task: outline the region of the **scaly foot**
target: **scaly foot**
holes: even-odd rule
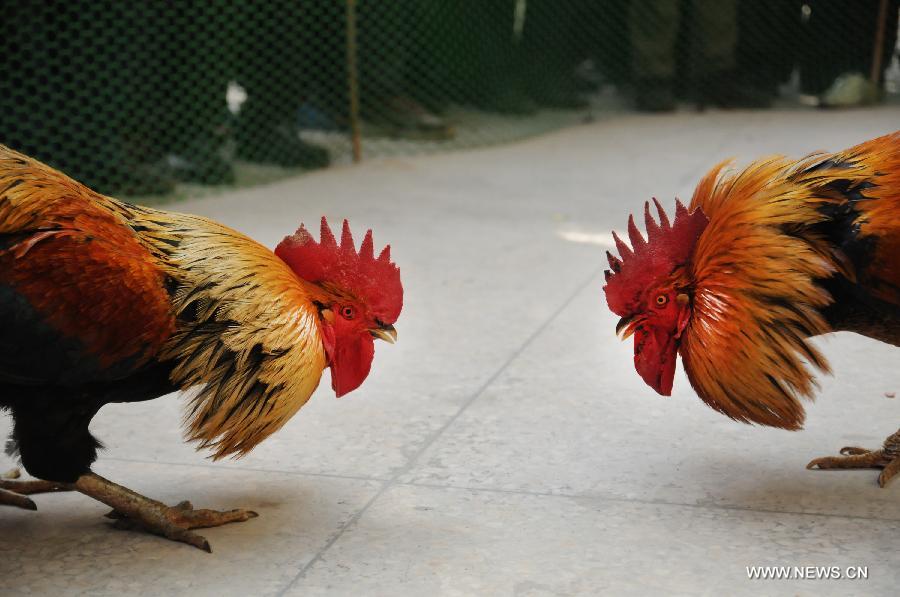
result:
[[[27,495],[60,491],[67,491],[71,489],[65,485],[42,480],[17,481],[21,473],[16,468],[4,474],[0,475],[0,505],[8,505],[30,510],[37,510],[36,505]]]
[[[825,457],[815,459],[807,465],[807,469],[817,468],[822,469],[844,469],[877,468],[883,469],[878,478],[879,486],[884,487],[900,470],[900,430],[887,438],[882,449],[876,450],[869,450],[858,447],[845,447],[840,450],[841,456]]]
[[[81,476],[74,485],[75,489],[114,508],[107,516],[116,520],[115,527],[126,529],[140,529],[211,552],[210,545],[205,538],[191,531],[191,529],[214,527],[233,522],[242,522],[258,516],[256,512],[240,509],[221,511],[204,509],[194,510],[189,502],[185,501],[171,507],[155,500],[150,499],[92,473]]]

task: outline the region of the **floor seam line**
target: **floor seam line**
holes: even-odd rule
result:
[[[398,482],[397,485],[432,489],[446,489],[484,493],[493,493],[539,497],[593,500],[601,502],[626,503],[635,503],[645,505],[657,505],[709,510],[732,511],[766,514],[778,514],[800,516],[807,516],[853,520],[863,520],[881,522],[900,522],[900,519],[815,512],[808,512],[777,510],[773,509],[713,504],[695,504],[673,501],[597,495],[584,495],[497,488],[483,487],[470,487],[454,485],[446,485],[416,482]]]
[[[389,479],[383,482],[381,488],[352,516],[338,529],[312,558],[277,595],[281,597],[295,585],[322,557],[337,541],[347,529],[362,517],[375,501],[383,495],[400,477],[411,469],[419,459],[434,443],[500,376],[602,272],[603,266],[593,269],[589,276],[570,293],[560,306],[556,308],[488,378],[473,393],[445,423],[428,437],[408,460],[406,464]]]
[[[191,467],[223,471],[230,470],[235,471],[269,473],[297,476],[303,476],[322,477],[351,480],[381,482],[386,482],[390,478],[380,477],[372,477],[326,473],[256,468],[227,466],[225,467],[219,465],[211,464],[186,463],[155,461],[116,457],[104,457],[102,461],[111,461],[168,466]]]

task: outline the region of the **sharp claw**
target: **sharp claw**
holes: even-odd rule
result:
[[[847,446],[843,448],[838,452],[842,455],[857,455],[866,454],[872,451],[870,450],[859,447],[851,446]]]
[[[212,553],[211,547],[207,539],[188,530],[180,529],[167,537],[171,539],[189,544],[208,553]]]
[[[879,486],[884,488],[888,483],[900,470],[900,460],[895,458],[887,463],[878,478]]]
[[[36,511],[37,507],[34,501],[29,498],[25,495],[12,491],[10,491],[0,488],[0,505],[5,505],[15,507],[26,510]]]
[[[14,503],[9,504],[25,510],[37,511],[37,507],[35,502],[29,498],[25,496],[17,496]]]

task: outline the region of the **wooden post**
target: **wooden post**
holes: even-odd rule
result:
[[[880,0],[876,26],[872,65],[870,76],[870,80],[877,91],[881,76],[883,57],[883,49],[887,16],[888,0]]]
[[[356,0],[346,0],[346,7],[346,40],[349,104],[349,117],[351,132],[353,162],[357,163],[361,161],[361,145],[359,115],[359,84],[358,77],[357,44]]]

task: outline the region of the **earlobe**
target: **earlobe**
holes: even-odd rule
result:
[[[678,318],[676,322],[676,329],[675,338],[679,339],[689,323],[691,316],[691,309],[689,305],[689,297],[685,294],[679,294],[676,298],[676,302],[679,306]]]
[[[326,356],[327,361],[329,365],[333,362],[335,350],[336,335],[334,328],[331,324],[333,320],[333,313],[330,319],[325,316],[325,313],[332,313],[328,310],[322,311],[324,321],[321,323],[320,328],[323,346]]]

